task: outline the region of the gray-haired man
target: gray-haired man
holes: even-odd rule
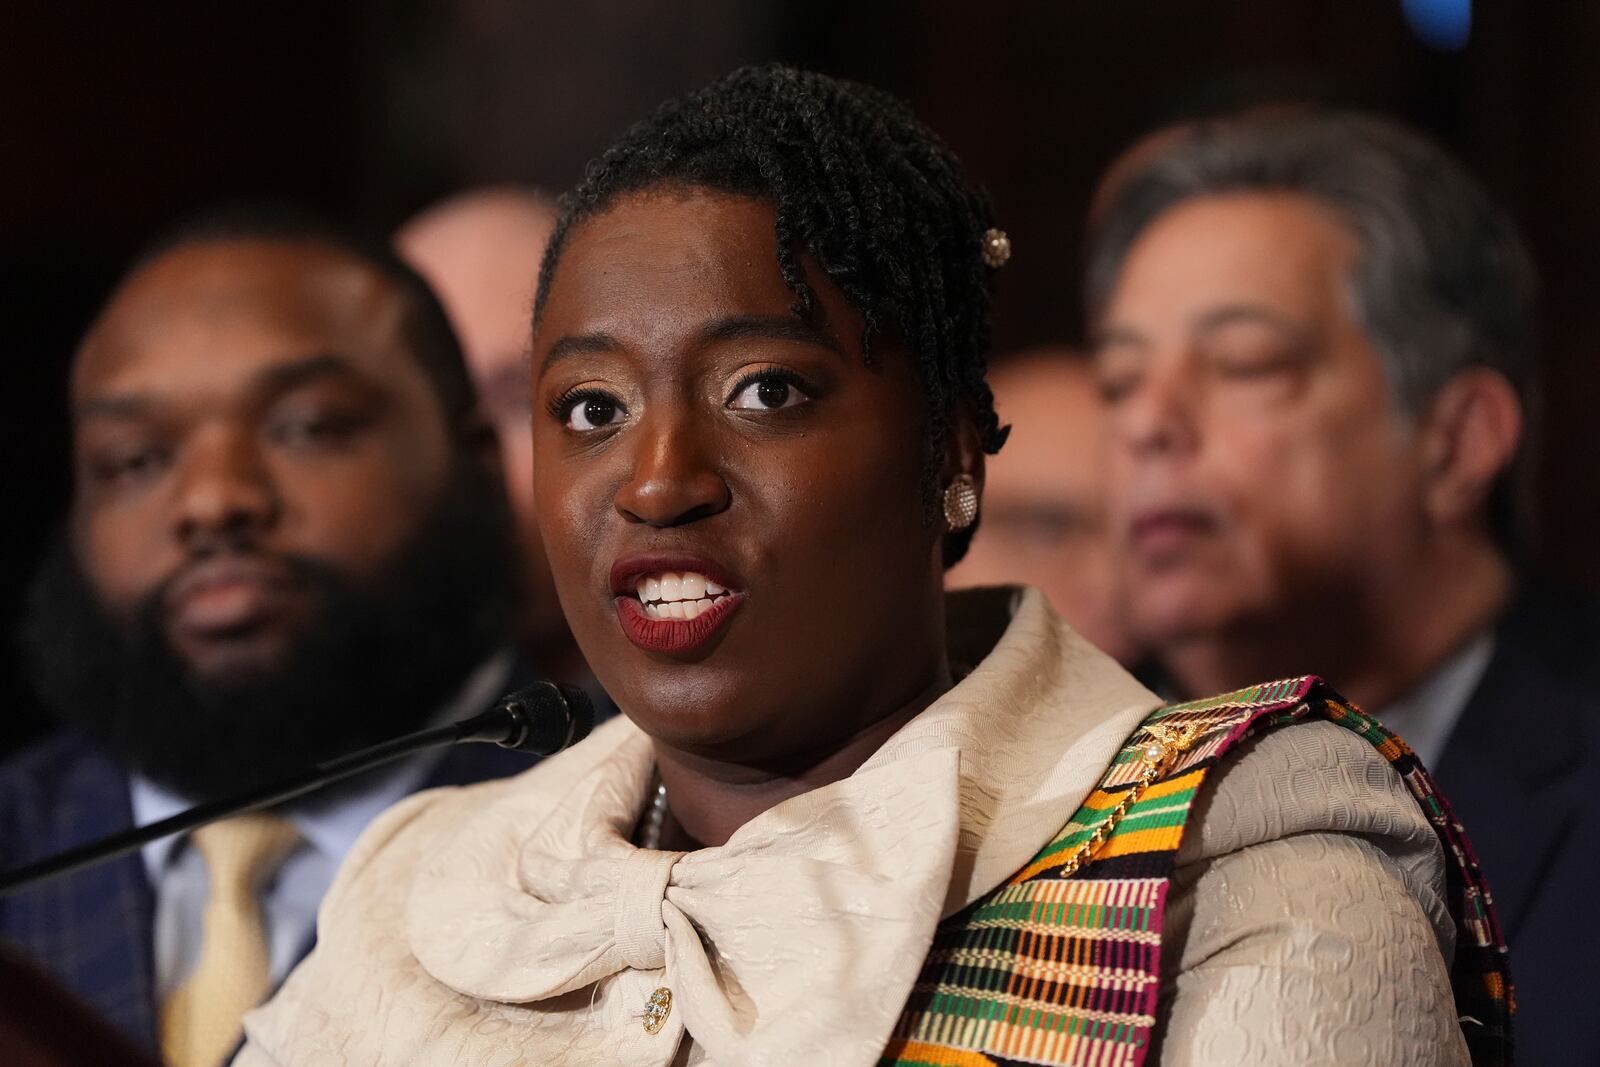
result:
[[[1589,604],[1560,600],[1519,581],[1511,554],[1509,473],[1522,440],[1533,342],[1533,274],[1514,228],[1463,169],[1434,145],[1392,124],[1351,115],[1293,112],[1201,123],[1180,131],[1119,179],[1097,215],[1087,286],[1100,384],[1111,408],[1114,524],[1126,555],[1132,624],[1178,692],[1221,692],[1257,677],[1319,672],[1409,740],[1449,793],[1478,848],[1511,942],[1519,995],[1519,1043],[1529,1063],[1587,1062],[1600,1039],[1600,1025],[1580,1001],[1600,974],[1596,924],[1577,920],[1600,879],[1596,672],[1588,658],[1600,643],[1600,614]]]

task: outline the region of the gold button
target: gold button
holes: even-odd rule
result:
[[[643,1024],[645,1032],[652,1035],[658,1033],[671,1013],[672,994],[668,987],[659,987],[650,995],[645,1010]]]

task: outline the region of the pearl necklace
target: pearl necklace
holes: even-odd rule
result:
[[[647,850],[658,850],[664,824],[668,811],[666,786],[656,774],[654,794],[640,822],[636,835],[638,846]]]

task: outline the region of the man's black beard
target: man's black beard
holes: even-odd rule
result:
[[[315,621],[274,667],[225,678],[195,676],[162,635],[160,589],[145,599],[132,624],[119,625],[108,615],[86,580],[65,535],[59,538],[34,580],[23,641],[35,686],[61,719],[86,731],[126,767],[197,802],[231,795],[330,758],[422,727],[462,687],[471,671],[506,641],[513,593],[510,524],[505,502],[477,470],[465,470],[394,563],[372,579],[356,584],[318,561],[298,556],[287,561],[311,592]]]

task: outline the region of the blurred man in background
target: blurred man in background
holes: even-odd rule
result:
[[[370,249],[289,214],[228,213],[185,227],[140,260],[115,291],[76,352],[71,383],[75,487],[68,532],[36,581],[27,636],[40,691],[69,726],[0,766],[0,855],[10,867],[254,786],[375,742],[480,710],[513,683],[510,638],[513,538],[493,434],[476,413],[472,388],[447,319],[425,283],[382,246]],[[316,907],[341,860],[371,817],[414,789],[479,780],[527,768],[529,758],[487,746],[467,746],[371,772],[275,812],[233,818],[0,899],[0,935],[14,941],[127,1034],[181,1067],[213,1067],[233,1051],[242,1013],[265,997],[312,943]]]
[[[434,288],[457,331],[484,413],[492,420],[500,442],[502,465],[521,543],[524,587],[518,624],[522,644],[547,675],[581,683],[588,676],[566,625],[551,580],[532,505],[531,371],[527,358],[533,298],[541,259],[555,220],[556,202],[537,191],[510,187],[492,187],[461,193],[434,205],[403,225],[394,237],[397,250]]]
[[[1408,740],[1450,795],[1475,844],[1505,924],[1518,986],[1520,1058],[1539,1064],[1589,1062],[1600,1036],[1586,993],[1600,980],[1600,941],[1582,915],[1600,877],[1595,649],[1600,637],[1594,606],[1552,594],[1519,576],[1514,556],[1510,474],[1522,438],[1534,353],[1532,270],[1514,227],[1456,162],[1416,135],[1376,120],[1330,113],[1216,123],[1168,143],[1118,180],[1095,231],[1087,282],[1099,377],[1110,410],[1114,528],[1128,554],[1131,621],[1172,689],[1183,695],[1226,690],[1259,678],[1318,672]]]
[[[1036,349],[994,362],[988,375],[1002,421],[1012,425],[1005,449],[987,461],[981,528],[963,561],[948,574],[951,587],[1020,583],[1041,589],[1054,608],[1095,645],[1125,664],[1133,661],[1134,649],[1123,618],[1123,594],[1108,523],[1104,418],[1091,364],[1083,357],[1067,349]]]

